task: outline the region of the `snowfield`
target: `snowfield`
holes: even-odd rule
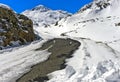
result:
[[[39,7],[42,7],[41,6],[37,7],[37,11],[35,8],[32,12],[28,10],[24,12],[22,13],[27,16],[33,20],[34,22],[34,28],[35,32],[43,38],[43,42],[47,39],[59,37],[66,38],[70,38],[78,41],[82,44],[81,45],[78,50],[74,53],[72,58],[66,60],[66,64],[67,66],[65,69],[56,71],[47,75],[51,78],[48,82],[120,82],[120,15],[118,14],[120,10],[120,0],[94,0],[93,2],[88,5],[84,6],[79,12],[71,16],[66,17],[66,13],[64,17],[62,14],[63,19],[59,20],[59,16],[57,15],[56,21],[51,18],[46,19],[46,16],[42,14],[44,13],[53,12],[49,9],[45,10],[42,6],[43,11],[42,12],[41,8],[39,12]],[[29,67],[39,62],[43,61],[47,59],[50,53],[47,52],[47,50],[43,51],[35,51],[35,49],[41,46],[42,42],[42,41],[26,46],[20,48],[14,49],[9,52],[5,52],[3,51],[0,55],[0,82],[11,82],[15,81],[16,77],[17,77],[27,71],[28,71]],[[51,22],[47,24],[46,20]],[[42,17],[42,21],[38,19]],[[56,11],[54,12],[58,12],[60,11]],[[51,14],[53,13],[49,13],[49,15]]]

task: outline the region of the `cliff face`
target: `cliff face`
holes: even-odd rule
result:
[[[32,21],[25,16],[23,15],[17,14],[12,10],[6,7],[0,6],[0,42],[1,50],[3,47],[10,46],[14,46],[24,44],[28,42],[30,42],[34,40],[35,39],[35,35],[33,31],[33,25]]]

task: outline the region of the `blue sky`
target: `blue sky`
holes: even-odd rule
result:
[[[67,11],[73,13],[77,12],[82,6],[92,1],[93,0],[0,0],[0,3],[3,3],[8,5],[17,12],[20,13],[25,10],[28,9],[30,9],[40,4],[45,5],[45,6],[50,8],[54,10],[59,9]]]

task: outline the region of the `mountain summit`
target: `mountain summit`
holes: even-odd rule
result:
[[[54,24],[58,21],[65,17],[72,15],[71,14],[65,11],[59,10],[52,10],[42,5],[39,5],[34,8],[30,10],[27,10],[22,13],[23,14],[27,16],[32,20],[33,20],[34,24],[38,25],[43,26],[45,25],[46,27],[50,25],[50,24]]]
[[[52,25],[58,24],[56,23],[61,20],[61,19],[72,15],[72,14],[65,11],[59,10],[52,10],[42,5],[39,5],[34,8],[33,9],[24,11],[22,14],[28,17],[32,20],[34,25],[34,29],[37,34],[41,32],[38,32],[42,30],[42,27],[44,31],[44,28],[50,27]]]
[[[48,8],[43,5],[39,5],[34,8],[30,10],[34,11],[45,12],[51,9]]]
[[[118,13],[120,12],[120,5],[119,7],[120,3],[120,0],[94,0],[94,1],[87,5],[86,5],[79,10],[79,13],[84,13],[85,15],[94,16],[104,16],[115,15],[113,16],[118,15],[120,16]]]

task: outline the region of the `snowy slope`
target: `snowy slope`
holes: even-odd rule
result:
[[[77,40],[81,42],[82,44],[82,46],[73,54],[73,58],[66,60],[67,62],[68,67],[65,69],[49,74],[50,76],[52,75],[53,76],[49,82],[120,82],[120,71],[119,73],[120,67],[119,61],[120,59],[120,27],[119,23],[120,19],[120,15],[118,13],[120,10],[119,5],[120,0],[95,0],[95,1],[85,6],[77,13],[66,19],[63,19],[64,22],[60,21],[58,27],[66,30],[62,31],[61,29],[61,34],[65,36],[65,37],[69,37]],[[96,3],[99,3],[100,7],[97,6]],[[104,4],[109,4],[105,7],[104,8]],[[59,27],[60,25],[63,27]]]
[[[22,14],[26,15],[28,17],[32,20],[34,25],[34,29],[37,34],[39,34],[39,30],[51,27],[51,25],[53,25],[57,24],[57,22],[63,18],[68,17],[66,16],[71,16],[71,13],[65,12],[67,11],[57,10],[52,10],[42,5],[39,5],[33,8],[34,9],[24,11]],[[40,36],[42,36],[41,34]]]
[[[109,46],[102,43],[97,43],[93,41],[89,40],[85,40],[87,39],[80,41],[83,44],[77,52],[73,54],[74,57],[70,59],[67,60],[67,65],[69,66],[65,68],[67,69],[65,69],[51,73],[50,76],[53,75],[53,78],[49,81],[47,82],[55,82],[53,81],[58,82],[115,82],[113,81],[118,82],[120,81],[119,77],[119,73],[120,65],[119,63],[120,53],[116,51],[112,51],[114,50],[110,48],[112,47],[107,47]]]
[[[17,48],[13,48],[3,51],[5,50],[1,51],[0,52],[0,82],[15,82],[15,80],[17,80],[19,76],[23,75],[26,72],[30,70],[30,67],[40,62],[47,60],[50,54],[50,53],[47,52],[47,50],[41,51],[35,51],[35,49],[39,48],[42,44],[45,41],[36,41],[38,42],[34,42],[29,45],[25,46],[21,47],[23,46]]]
[[[28,45],[22,46],[20,47],[10,48],[3,50],[0,51],[0,62],[1,60],[0,65],[0,82],[15,82],[19,77],[25,73],[30,70],[30,67],[36,64],[44,61],[47,60],[50,54],[47,50],[40,51],[36,51],[36,49],[40,48],[43,43],[49,39],[47,37],[46,39],[38,41],[36,41]],[[36,7],[31,10],[32,12],[31,16],[32,15],[36,13],[35,18],[33,21],[33,23],[36,18],[37,18],[39,19],[35,21],[35,22],[38,21],[38,22],[37,23],[41,25],[43,25],[44,28],[43,22],[39,22],[41,21],[43,21],[47,24],[45,25],[54,24],[58,21],[62,19],[61,18],[67,17],[68,16],[72,14],[67,14],[67,12],[58,10],[59,11],[53,11],[40,5]],[[10,9],[9,7],[3,4],[0,4],[0,7]],[[41,19],[38,16],[42,17],[47,16],[46,18]],[[37,27],[35,23],[34,26],[35,24],[34,28],[35,26]],[[30,11],[26,11],[26,13],[28,12]],[[49,38],[52,39],[52,37]],[[40,19],[40,21],[39,21],[38,20]],[[50,16],[52,17],[49,17]],[[45,19],[47,20],[44,20]]]
[[[95,0],[89,4],[85,6],[79,11],[75,14],[71,16],[67,15],[64,14],[64,16],[62,15],[62,19],[58,17],[60,17],[61,16],[60,12],[51,10],[42,6],[36,6],[38,7],[31,9],[33,10],[28,10],[23,13],[24,14],[33,20],[34,24],[34,29],[37,33],[43,37],[43,41],[45,39],[57,37],[68,38],[68,37],[78,41],[82,44],[81,45],[78,50],[74,53],[72,58],[66,60],[67,67],[65,69],[56,71],[50,74],[47,75],[50,76],[50,80],[47,82],[120,82],[120,30],[120,17],[119,13],[120,9],[119,4],[120,4],[120,0]],[[42,44],[41,42],[36,44],[32,44],[27,47],[21,48],[18,50],[13,51],[9,53],[9,52],[3,54],[5,54],[2,59],[2,57],[1,56],[0,60],[5,59],[7,59],[6,56],[12,54],[16,57],[17,56],[19,57],[17,63],[19,64],[13,63],[14,59],[13,57],[7,61],[5,63],[7,66],[9,61],[13,61],[12,62],[8,68],[12,69],[11,65],[13,64],[17,65],[12,68],[21,65],[21,61],[24,61],[24,57],[20,62],[19,58],[21,58],[25,55],[28,60],[29,58],[28,54],[29,55],[33,53],[40,53],[42,57],[42,53],[47,53],[46,51],[34,52],[34,49],[38,47],[38,45]],[[13,77],[9,77],[8,78],[9,74],[4,74],[4,70],[0,72],[0,76],[2,73],[1,79],[6,78],[10,79]],[[22,54],[22,49],[26,49],[27,54]],[[23,63],[22,62],[23,66],[29,65],[30,64]],[[7,70],[10,71],[7,73],[13,74],[11,70]],[[44,57],[45,59],[48,57],[49,53]],[[14,53],[19,52],[19,56]],[[38,56],[34,56],[35,54],[29,57],[33,56],[39,58]],[[49,17],[49,15],[53,15],[53,17]],[[4,65],[0,63],[0,67]],[[2,82],[7,82],[8,80],[4,81]],[[7,68],[5,67],[2,68],[5,69]],[[57,17],[56,20],[54,17]],[[31,59],[31,61],[35,60]],[[39,60],[42,61],[43,59]],[[31,50],[32,47],[32,52]]]
[[[50,25],[50,24],[54,24],[58,21],[65,17],[69,16],[72,14],[65,12],[67,11],[57,10],[52,10],[42,5],[39,5],[34,8],[30,10],[27,10],[22,13],[23,14],[27,16],[31,19],[33,20],[34,24],[34,25],[41,26],[45,26],[46,27]]]
[[[98,17],[99,16],[104,17],[102,16],[115,15],[113,16],[118,15],[120,16],[119,14],[120,10],[120,6],[118,5],[120,5],[120,1],[118,0],[93,0],[95,1],[91,3],[87,5],[86,5],[82,8],[80,9],[78,13],[81,13],[83,17],[84,16],[91,17],[89,16],[96,17],[97,16]]]
[[[80,41],[82,44],[78,50],[73,54],[73,58],[68,59],[66,60],[67,62],[66,64],[68,65],[65,69],[54,72],[48,75],[49,76],[52,78],[47,82],[120,82],[120,71],[119,73],[120,67],[119,61],[120,57],[120,14],[119,16],[120,7],[119,9],[120,0],[94,0],[93,2],[85,6],[79,11],[75,14],[69,17],[63,19],[59,21],[57,25],[50,25],[51,28],[45,28],[44,25],[42,29],[37,29],[40,35],[46,36],[59,37],[67,37]],[[47,38],[49,37],[44,37]]]

